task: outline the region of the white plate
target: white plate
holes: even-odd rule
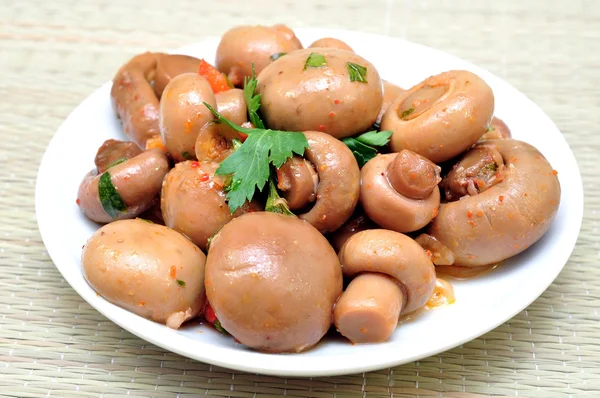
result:
[[[360,54],[375,65],[383,78],[407,88],[431,75],[452,69],[466,69],[478,74],[493,88],[496,100],[496,115],[504,120],[512,130],[514,138],[525,141],[537,147],[557,170],[562,189],[561,204],[556,218],[545,236],[533,247],[485,276],[455,283],[456,303],[427,313],[410,322],[401,324],[387,343],[353,346],[341,339],[323,341],[314,349],[302,354],[274,355],[254,352],[234,343],[232,338],[221,336],[209,327],[198,324],[176,331],[142,318],[107,302],[93,291],[83,277],[80,261],[81,247],[98,227],[83,216],[75,202],[78,187],[85,173],[94,167],[93,160],[98,147],[108,138],[125,138],[111,105],[109,93],[111,83],[106,83],[81,103],[65,120],[48,146],[39,170],[36,189],[36,209],[39,228],[48,252],[65,279],[84,299],[105,316],[132,333],[156,345],[185,356],[222,367],[258,373],[286,376],[317,376],[346,374],[369,371],[398,365],[439,353],[471,340],[502,324],[533,302],[555,279],[567,261],[573,249],[581,226],[583,207],[583,188],[576,161],[564,137],[548,117],[529,99],[502,80],[476,66],[439,51],[398,39],[356,32],[319,29],[297,29],[297,34],[306,46],[320,37],[331,36],[345,40]],[[214,37],[174,52],[198,56],[213,62],[219,38]]]

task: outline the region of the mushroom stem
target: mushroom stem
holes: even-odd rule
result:
[[[414,152],[407,150],[402,150],[387,167],[387,175],[390,185],[399,193],[411,199],[426,199],[441,180],[440,176],[441,168],[426,158]]]

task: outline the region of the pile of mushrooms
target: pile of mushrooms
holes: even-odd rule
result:
[[[217,89],[210,76],[199,73],[205,61],[195,57],[149,52],[135,56],[116,72],[110,96],[127,140],[108,140],[98,149],[94,167],[81,181],[77,202],[84,215],[101,226],[88,240],[82,251],[83,270],[88,283],[106,299],[138,315],[177,329],[192,319],[201,317],[245,346],[265,352],[301,352],[315,346],[332,327],[354,344],[388,341],[402,317],[453,301],[452,286],[438,275],[465,277],[484,271],[526,250],[545,234],[558,210],[561,190],[556,172],[536,147],[512,138],[508,126],[494,115],[494,93],[484,80],[469,71],[453,70],[429,77],[407,90],[381,79],[375,66],[336,38],[322,38],[305,48],[288,26],[238,26],[224,33],[216,53],[216,63],[209,71],[228,84]],[[277,212],[261,192],[232,212],[227,197],[232,182],[216,170],[245,143],[240,131],[216,119],[209,106],[236,126],[253,127],[245,84],[255,73],[260,101],[260,116],[268,129],[302,133],[307,144],[304,154],[294,154],[272,172]],[[362,167],[345,140],[372,130],[389,131],[390,137]],[[316,54],[318,62],[311,66],[307,61]]]

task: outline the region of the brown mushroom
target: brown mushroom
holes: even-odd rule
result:
[[[385,112],[381,122],[381,129],[394,131],[389,144],[391,151],[398,152],[404,148],[424,156],[435,163],[443,162],[460,154],[473,145],[485,132],[491,121],[494,109],[494,96],[492,90],[483,79],[468,71],[449,71],[428,78],[400,95]]]
[[[230,82],[236,86],[242,86],[244,78],[252,76],[252,63],[257,75],[269,64],[281,56],[302,48],[301,44],[291,29],[284,25],[279,24],[272,26],[238,26],[228,30],[221,38],[216,54],[216,67],[228,76]]]
[[[399,232],[411,232],[423,228],[436,216],[440,200],[440,195],[437,184],[440,180],[440,168],[425,158],[406,149],[397,154],[387,154],[379,155],[367,162],[361,171],[361,185],[360,202],[367,216],[381,227]]]
[[[325,335],[331,324],[331,314],[335,303],[342,291],[342,274],[340,264],[335,252],[321,233],[309,224],[292,216],[266,212],[248,213],[233,220],[224,226],[211,241],[207,259],[205,283],[209,302],[222,326],[241,343],[251,348],[266,352],[297,352],[304,351],[315,345]]]
[[[492,265],[517,254],[527,249],[545,234],[557,212],[560,202],[561,188],[556,173],[543,155],[532,145],[512,139],[489,140],[478,144],[461,159],[454,169],[457,183],[449,173],[444,183],[448,192],[448,187],[464,186],[464,176],[457,171],[479,165],[480,171],[476,175],[486,174],[492,163],[487,162],[493,157],[489,153],[498,153],[502,161],[505,172],[504,178],[484,179],[485,190],[466,190],[466,195],[463,190],[451,190],[452,198],[457,200],[440,205],[439,213],[428,228],[429,234],[451,250],[455,257],[454,266],[473,267]],[[498,165],[498,159],[493,164]]]
[[[168,83],[176,76],[186,73],[197,73],[200,63],[200,59],[186,55],[178,54],[165,54],[157,58],[156,70],[153,85],[154,91],[158,98],[161,98],[163,92]]]
[[[310,45],[309,48],[334,48],[347,51],[354,52],[354,50],[346,43],[341,40],[329,37],[325,37],[317,40]]]
[[[117,164],[100,173],[95,169],[89,172],[84,178],[79,187],[77,202],[85,215],[93,221],[100,223],[108,223],[116,220],[132,218],[136,217],[146,210],[151,207],[160,191],[163,180],[169,169],[169,163],[164,153],[157,149],[151,149],[143,152],[132,158]]]
[[[224,177],[214,175],[219,163],[213,162],[184,161],[177,164],[166,176],[161,190],[161,208],[165,225],[185,235],[203,250],[207,247],[208,239],[233,218],[246,212],[259,210],[258,204],[253,202],[244,205],[232,215],[225,200],[226,194],[224,189],[225,181]]]
[[[303,133],[307,139],[309,146],[305,151],[305,157],[314,167],[318,174],[319,181],[316,196],[316,200],[312,208],[297,217],[310,223],[322,233],[333,231],[345,223],[352,214],[358,202],[360,187],[360,172],[355,157],[347,146],[340,141],[327,134],[314,131],[307,131]]]
[[[434,291],[436,284],[435,269],[425,251],[413,240],[407,236],[397,232],[379,229],[362,231],[352,236],[344,245],[339,254],[344,277],[354,277],[336,304],[333,315],[335,325],[339,332],[354,343],[380,342],[388,339],[396,328],[400,315],[411,313],[425,306]]]
[[[95,163],[99,174],[102,173],[112,166],[139,155],[142,151],[136,144],[132,142],[109,139],[104,142],[98,150],[95,159]]]
[[[328,238],[335,250],[339,252],[339,251],[350,237],[361,231],[369,229],[378,229],[377,225],[367,217],[360,205],[358,205],[350,218],[342,226],[331,233]]]
[[[209,83],[202,77],[196,73],[185,73],[173,78],[165,88],[160,103],[160,133],[169,153],[176,162],[195,159],[195,148],[196,140],[201,128],[207,123],[214,120],[214,116],[204,104],[204,101],[214,108],[217,106],[215,96]]]
[[[406,91],[406,90],[386,80],[382,80],[383,88],[383,102],[378,116],[376,122],[377,124],[381,124],[381,119],[382,121],[383,116],[392,103],[402,94]]]
[[[484,134],[480,137],[479,142],[483,141],[495,139],[504,139],[512,137],[511,132],[509,128],[504,121],[496,117],[493,117],[492,121]]]

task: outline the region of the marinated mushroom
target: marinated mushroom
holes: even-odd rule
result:
[[[112,166],[116,164],[139,155],[142,151],[135,143],[110,139],[104,142],[97,152],[95,159],[95,163],[98,173],[102,173]]]
[[[147,140],[160,135],[159,122],[159,101],[150,83],[153,79],[156,71],[157,59],[163,54],[147,52],[137,55],[119,69],[114,78],[111,90],[111,97],[113,105],[122,123],[125,134],[135,142],[140,148],[145,149]]]
[[[443,162],[460,154],[472,146],[485,132],[490,123],[494,110],[494,94],[484,80],[471,72],[456,70],[432,76],[403,93],[395,100],[385,113],[381,121],[381,129],[393,131],[390,143],[391,152],[398,152],[404,148],[424,156],[435,163]]]
[[[201,161],[212,161],[221,162],[234,151],[234,139],[241,140],[240,134],[224,123],[207,122],[200,130],[196,139],[195,146],[195,154],[197,159]],[[231,89],[215,95],[218,112],[223,116],[235,124],[247,127],[248,121],[246,103],[244,97],[243,91],[239,89]]]
[[[479,141],[484,141],[494,139],[502,139],[511,138],[511,132],[509,128],[504,121],[496,117],[493,117],[492,121],[484,134],[480,137]]]
[[[400,153],[379,155],[369,161],[361,170],[361,185],[360,202],[367,216],[381,227],[399,232],[410,232],[418,230],[424,227],[436,216],[440,202],[440,193],[437,185],[440,180],[440,167],[423,157],[413,152],[403,149]]]
[[[176,54],[165,55],[158,57],[157,61],[153,87],[157,97],[161,98],[163,92],[168,83],[176,76],[186,73],[197,73],[200,63],[200,59],[186,55]]]
[[[279,23],[273,26],[239,26],[228,30],[221,38],[216,54],[216,67],[228,76],[230,82],[237,87],[243,84],[244,78],[252,76],[252,63],[258,75],[267,65],[283,55],[301,49],[302,45],[290,28]]]
[[[383,88],[383,102],[379,113],[376,122],[377,124],[381,124],[383,116],[392,103],[402,94],[406,91],[402,88],[386,80],[382,80]]]
[[[393,231],[376,229],[362,231],[349,238],[340,251],[339,256],[344,276],[354,277],[337,302],[333,315],[335,326],[340,333],[354,343],[382,342],[388,340],[396,328],[400,315],[411,313],[425,306],[433,294],[436,284],[436,276],[434,267],[424,250],[413,240],[407,236]]]
[[[204,270],[206,257],[202,251],[182,235],[166,227],[141,220],[132,219],[118,221],[105,225],[96,231],[84,245],[81,259],[85,278],[96,292],[110,302],[145,318],[164,324],[173,329],[178,329],[184,322],[202,314],[206,300],[204,284]]]
[[[316,201],[310,210],[297,217],[308,222],[323,233],[334,231],[346,222],[353,212],[359,200],[360,186],[360,171],[357,163],[351,151],[340,141],[327,134],[314,131],[305,131],[305,135],[309,146],[305,152],[305,157],[314,167],[318,174],[318,186],[316,192]],[[294,195],[294,192],[289,191],[288,195]]]
[[[165,225],[185,235],[203,250],[207,247],[208,239],[233,218],[246,212],[259,210],[258,204],[254,202],[247,204],[238,210],[232,215],[225,201],[226,193],[224,189],[225,181],[223,177],[214,175],[219,164],[212,162],[185,161],[177,164],[165,177],[161,193],[161,202],[162,214]]]
[[[336,251],[340,250],[349,238],[359,232],[370,229],[378,229],[377,225],[367,217],[360,205],[356,207],[355,211],[347,222],[330,234],[328,238],[330,242]]]
[[[165,88],[160,103],[160,130],[162,138],[170,155],[176,162],[195,159],[195,148],[196,140],[201,128],[207,123],[214,120],[214,116],[203,103],[205,102],[216,108],[216,99],[209,83],[198,74],[186,73],[173,78]]]
[[[162,182],[169,169],[169,163],[164,153],[157,149],[145,151],[134,157],[117,164],[100,173],[95,169],[89,172],[84,178],[79,186],[77,203],[82,211],[90,220],[100,223],[107,223],[117,220],[136,217],[152,206],[161,189]]]
[[[292,216],[266,212],[257,212],[243,215],[226,224],[211,241],[207,259],[205,283],[209,302],[223,328],[246,346],[263,352],[299,352],[307,350],[321,340],[331,325],[331,316],[334,305],[342,291],[342,274],[340,264],[335,252],[321,233],[309,224]]]
[[[313,165],[309,161],[298,156],[293,156],[284,163],[281,167],[277,169],[277,188],[282,192],[285,199],[290,210],[296,210],[304,208],[315,201],[319,183],[319,177]]]
[[[346,43],[341,40],[329,37],[325,37],[317,40],[310,45],[309,48],[334,48],[347,51],[354,52],[354,50]]]
[[[370,128],[376,120],[383,102],[382,83],[379,75],[374,65],[356,54],[342,50],[330,48],[311,48],[293,52],[268,65],[258,76],[257,93],[261,94],[261,112],[267,126],[273,129],[292,131],[322,131],[339,139],[363,132]]]
[[[430,235],[450,249],[455,257],[454,266],[476,267],[496,264],[525,250],[533,244],[546,232],[557,212],[560,201],[561,189],[557,174],[544,156],[535,148],[529,144],[512,139],[486,141],[477,145],[464,156],[454,169],[455,173],[447,176],[444,184],[453,201],[440,205],[439,213],[428,228]],[[494,164],[498,166],[499,159],[490,156],[490,152],[499,154],[503,164],[504,178],[491,177],[484,180],[485,190],[476,190],[463,189],[465,179],[460,170],[468,170],[475,164],[481,168],[477,175],[488,175],[487,170],[491,168],[490,158],[497,159]],[[479,162],[473,158],[474,154],[484,161]]]

